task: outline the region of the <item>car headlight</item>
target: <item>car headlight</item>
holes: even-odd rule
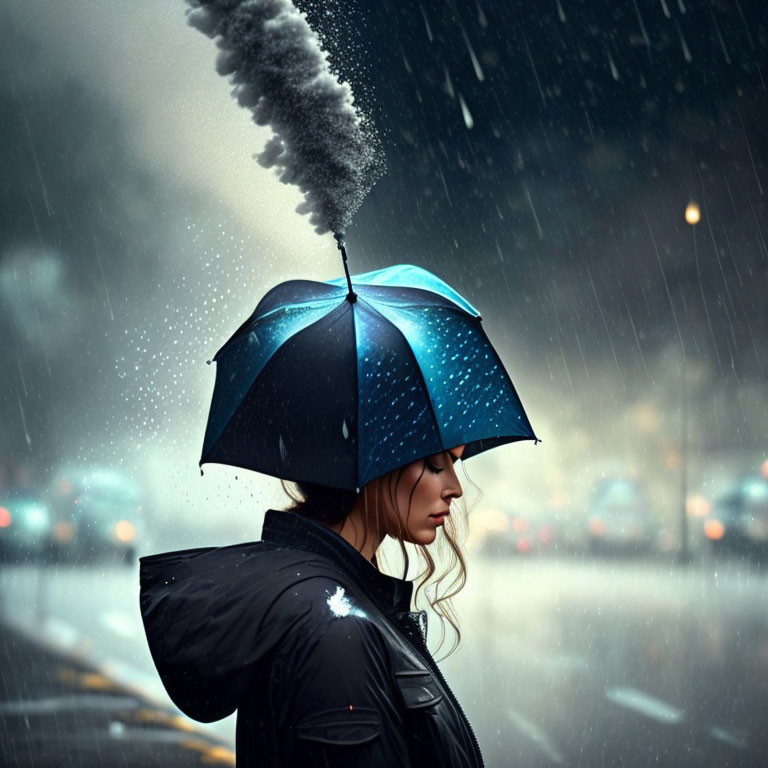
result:
[[[115,524],[114,531],[115,535],[118,540],[126,543],[134,540],[136,536],[136,528],[134,524],[127,520],[121,520]]]
[[[37,532],[44,530],[49,526],[49,516],[47,510],[42,507],[30,507],[27,511],[25,518],[26,527]]]

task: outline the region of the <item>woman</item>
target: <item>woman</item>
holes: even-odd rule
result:
[[[423,548],[435,542],[439,528],[452,529],[452,502],[463,494],[453,464],[462,458],[463,444],[406,465],[368,483],[357,493],[298,483],[300,498],[289,510],[267,512],[261,542],[214,549],[200,549],[142,558],[141,606],[152,655],[172,700],[191,717],[205,721],[220,719],[237,710],[237,766],[481,766],[482,760],[474,733],[426,647],[426,613],[411,611],[412,582],[382,574],[375,555],[385,535]],[[444,537],[459,560],[463,585],[463,558],[451,534]],[[428,577],[435,568],[431,557],[427,554]],[[452,620],[436,599],[437,612]]]
[[[165,554],[141,559],[141,606],[150,648],[166,689],[179,707],[196,720],[213,721],[237,711],[237,757],[239,766],[482,766],[482,759],[472,730],[426,647],[426,612],[412,612],[413,583],[403,580],[379,572],[376,554],[384,537],[416,545],[426,562],[426,579],[435,573],[435,562],[428,549],[439,535],[459,567],[459,577],[430,602],[440,618],[455,624],[448,601],[464,584],[464,562],[453,534],[452,501],[462,495],[453,464],[505,443],[536,438],[512,382],[484,332],[478,311],[442,279],[414,265],[399,265],[351,277],[345,265],[346,280],[284,282],[269,291],[216,356],[216,377],[201,461],[232,465],[297,482],[298,498],[290,509],[266,513],[261,542]]]

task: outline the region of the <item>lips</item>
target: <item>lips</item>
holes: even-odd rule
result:
[[[439,523],[444,522],[445,518],[450,515],[450,510],[445,510],[441,512],[429,515],[429,517]]]

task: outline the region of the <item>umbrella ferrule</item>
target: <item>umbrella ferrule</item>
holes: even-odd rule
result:
[[[339,232],[334,234],[334,238],[336,239],[338,249],[341,251],[345,273],[349,291],[346,298],[350,303],[354,303],[357,299],[357,295],[353,289],[347,262],[347,257],[344,238],[344,233]]]

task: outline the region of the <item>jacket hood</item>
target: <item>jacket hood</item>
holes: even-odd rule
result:
[[[204,723],[220,719],[234,712],[257,667],[302,617],[284,612],[274,612],[265,620],[271,608],[285,591],[298,583],[312,578],[353,579],[385,611],[408,611],[413,584],[379,573],[349,544],[332,531],[294,513],[269,510],[265,518],[262,541],[217,548],[193,549],[147,556],[140,559],[140,607],[150,651],[162,681],[173,702],[187,715]]]

